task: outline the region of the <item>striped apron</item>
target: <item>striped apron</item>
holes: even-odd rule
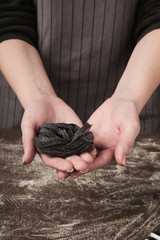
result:
[[[112,95],[125,68],[134,47],[133,34],[136,8],[138,0],[35,0],[34,3],[37,10],[37,19],[38,39],[39,52],[50,80],[58,96],[74,109],[84,123],[94,111],[98,107],[108,98]],[[19,127],[23,113],[23,110],[17,98],[7,83],[2,74],[0,76],[0,128],[6,128]],[[152,96],[140,114],[141,128],[141,132],[156,132],[160,131],[160,88],[158,88]]]

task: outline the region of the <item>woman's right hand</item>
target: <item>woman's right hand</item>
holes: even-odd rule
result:
[[[23,117],[21,125],[22,135],[22,139],[24,150],[23,160],[23,164],[31,163],[35,156],[36,152],[34,144],[34,138],[40,129],[43,123],[58,123],[62,122],[69,123],[73,123],[81,127],[82,123],[78,116],[76,114],[64,101],[54,95],[53,97],[42,97],[38,100],[34,101],[27,106],[25,111]],[[64,159],[59,157],[52,157],[44,154],[40,154],[41,159],[46,165],[51,167],[57,170],[58,177],[61,179],[68,177],[69,173],[75,170],[82,172],[86,172],[89,166],[94,160],[94,155],[96,155],[96,150],[94,150],[90,153],[83,153],[79,156],[76,155],[68,157]]]

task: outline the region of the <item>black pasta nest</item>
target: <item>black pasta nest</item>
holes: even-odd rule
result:
[[[43,124],[39,132],[38,136],[35,137],[34,140],[35,145],[39,153],[41,153],[56,157],[60,157],[64,158],[73,155],[78,155],[84,152],[88,152],[94,150],[93,137],[94,139],[93,134],[90,130],[91,126],[89,123],[85,123],[83,127],[80,128],[80,127],[75,124],[57,123],[46,123],[44,124]]]

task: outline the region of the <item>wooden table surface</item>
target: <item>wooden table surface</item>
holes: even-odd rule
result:
[[[23,152],[20,130],[0,130],[0,240],[45,240],[49,239],[76,240],[139,240],[144,235],[160,224],[160,134],[141,134],[128,155],[128,163],[126,168],[118,166],[115,162],[103,168],[75,179],[68,179],[64,182],[58,180],[54,170],[44,165],[38,157],[29,165],[25,166],[21,165],[21,160]]]

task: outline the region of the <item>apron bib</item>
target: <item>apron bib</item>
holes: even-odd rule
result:
[[[126,65],[133,50],[134,46],[133,34],[136,8],[138,0],[80,0],[76,1],[72,0],[35,0],[34,2],[37,9],[37,18],[38,40],[39,52],[46,70],[49,78],[58,96],[64,100],[69,105],[70,105],[84,123],[94,111],[98,107],[108,98],[111,97],[125,69]],[[19,127],[23,111],[17,99],[8,85],[1,75],[0,85],[1,93],[1,100],[0,111],[3,112],[1,123],[1,127]],[[150,99],[142,111],[140,116],[141,122],[141,131],[160,131],[160,109],[158,109],[160,105],[160,93],[159,88]]]

